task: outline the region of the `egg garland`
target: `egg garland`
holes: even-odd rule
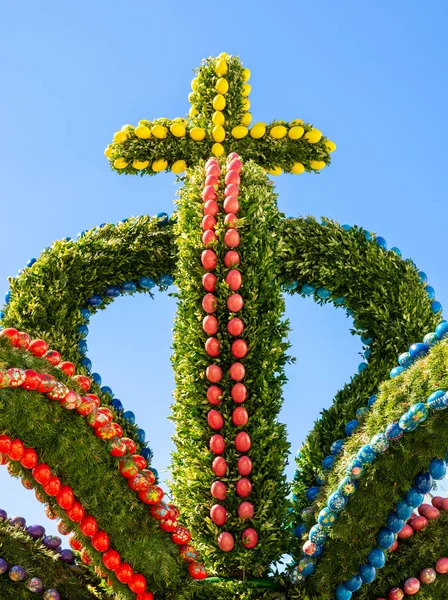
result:
[[[26,589],[31,592],[39,594],[43,594],[43,598],[46,600],[60,600],[61,597],[58,591],[54,589],[49,589],[45,591],[44,585],[41,579],[34,577],[27,579],[27,574],[24,568],[19,565],[15,565],[9,566],[7,562],[2,558],[0,558],[0,576],[8,574],[10,580],[16,583],[23,582]]]
[[[422,584],[429,585],[435,582],[438,574],[444,574],[448,573],[448,558],[444,557],[438,560],[434,566],[435,567],[424,568],[417,577],[412,577],[405,580],[402,587],[391,587],[387,595],[388,600],[401,600],[406,596],[413,596],[419,592]],[[341,596],[338,600],[347,600]],[[377,600],[385,600],[382,598],[377,598]]]

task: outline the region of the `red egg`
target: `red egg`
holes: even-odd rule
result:
[[[221,550],[225,552],[230,552],[234,547],[235,542],[233,537],[230,533],[226,532],[223,532],[219,535],[218,540],[218,545]]]
[[[162,531],[169,532],[173,532],[178,526],[178,522],[176,518],[173,518],[170,516],[160,521],[159,526]]]
[[[448,498],[444,498],[442,502],[442,507],[441,505],[442,510],[447,511],[448,511]]]
[[[214,337],[211,337],[206,340],[205,345],[205,349],[208,355],[212,357],[217,357],[220,353],[220,343],[218,339]]]
[[[0,335],[9,338],[9,341],[13,347],[20,347],[21,340],[20,335],[18,330],[14,328],[4,328],[0,333]]]
[[[216,481],[212,483],[211,488],[211,495],[215,498],[222,501],[225,500],[227,492],[227,488],[225,484],[219,481]]]
[[[48,483],[43,486],[44,491],[50,496],[56,496],[60,493],[62,485],[60,479],[56,476],[52,476],[49,481]]]
[[[212,469],[214,473],[217,477],[221,477],[225,476],[228,467],[227,462],[223,457],[219,456],[213,460],[212,465]]]
[[[411,525],[415,532],[416,531],[420,531],[426,528],[428,524],[428,520],[424,517],[420,516],[413,519]]]
[[[209,186],[218,187],[219,185],[219,179],[218,175],[217,175],[209,174],[211,175],[207,175],[205,181],[205,186]]]
[[[215,289],[217,281],[217,276],[212,273],[207,273],[203,275],[202,282],[203,286],[206,291],[211,292],[215,291]]]
[[[408,579],[404,582],[403,589],[406,595],[413,595],[417,593],[420,589],[420,581],[416,578],[413,577]]]
[[[250,449],[251,445],[251,439],[249,435],[245,432],[240,432],[236,434],[235,439],[235,446],[238,452],[246,452]]]
[[[238,339],[234,341],[233,341],[231,346],[231,350],[232,354],[235,358],[242,358],[246,355],[248,351],[248,347],[246,343],[243,339]]]
[[[207,185],[209,186],[205,186],[202,192],[202,198],[205,202],[211,200],[215,200],[218,196],[217,192],[213,186]],[[213,173],[208,173],[211,174]]]
[[[135,463],[139,470],[141,470],[145,469],[147,465],[147,461],[146,460],[143,456],[139,455],[133,455],[132,458],[133,462]]]
[[[236,215],[232,213],[228,213],[225,217],[224,222],[225,226],[228,227],[236,228],[238,219]]]
[[[212,364],[207,367],[206,372],[206,376],[208,380],[212,383],[218,383],[222,378],[222,370],[218,365]]]
[[[221,172],[221,170],[218,162],[213,162],[209,165],[206,165],[206,176],[213,175],[219,175]]]
[[[244,329],[244,325],[243,321],[239,318],[237,317],[233,317],[235,318],[230,319],[227,324],[227,330],[230,335],[234,336],[238,336],[241,334]]]
[[[99,552],[105,552],[109,548],[110,544],[109,537],[105,531],[100,530],[93,536],[91,542],[93,547]]]
[[[80,541],[73,535],[69,538],[69,544],[73,550],[79,551],[82,549],[82,545]]]
[[[231,171],[235,171],[239,174],[242,168],[242,164],[240,160],[236,157],[232,159],[228,166],[228,170]]]
[[[424,516],[424,511],[428,508],[432,508],[432,505],[426,503],[422,503],[418,508],[418,513],[423,516]]]
[[[235,170],[228,170],[225,176],[225,184],[227,185],[232,184],[239,185],[240,183],[240,177],[239,173]]]
[[[6,435],[2,434],[4,435],[0,435],[0,453],[8,454],[11,449],[11,444],[12,442],[10,437]]]
[[[227,196],[224,201],[223,206],[226,213],[236,214],[239,211],[240,207],[239,202],[236,196]]]
[[[240,244],[240,236],[237,230],[233,228],[229,228],[225,233],[224,236],[224,242],[229,248],[238,247]]]
[[[432,498],[432,505],[439,510],[442,509],[442,505],[444,498],[439,496],[436,496]]]
[[[230,376],[234,381],[238,381],[242,380],[245,376],[245,367],[240,362],[236,362],[231,365],[231,366],[229,370]]]
[[[224,263],[227,268],[232,268],[230,267],[238,266],[240,263],[240,257],[239,253],[233,250],[230,250],[225,254],[224,259]]]
[[[83,533],[88,537],[92,537],[97,533],[98,529],[98,525],[94,517],[90,516],[85,516],[82,520],[80,524],[80,528]]]
[[[85,511],[83,507],[79,501],[75,500],[71,508],[66,511],[68,516],[70,520],[77,523],[81,522],[84,517],[85,513]]]
[[[222,435],[218,434],[214,434],[210,439],[210,443],[209,443],[211,451],[216,454],[221,454],[225,451],[226,443]]]
[[[217,318],[211,315],[207,315],[203,320],[203,328],[205,332],[209,335],[213,335],[217,333],[218,329],[218,323]]]
[[[34,467],[32,471],[32,475],[35,480],[42,485],[48,484],[52,476],[50,468],[46,463],[42,463]]]
[[[448,573],[448,558],[444,557],[439,559],[436,564],[435,567],[436,572],[440,574],[444,574]]]
[[[143,592],[138,594],[137,593],[136,600],[154,600],[154,597],[152,592]]]
[[[250,481],[246,478],[242,478],[237,481],[236,486],[236,490],[237,494],[241,497],[245,497],[249,496],[252,491],[252,485]]]
[[[202,236],[203,245],[207,247],[218,239],[214,231],[212,230],[205,230]]]
[[[213,429],[218,430],[222,428],[224,424],[224,419],[221,413],[214,409],[212,409],[208,412],[207,417],[208,425]]]
[[[33,449],[31,448],[27,448],[24,450],[24,454],[20,460],[20,462],[22,466],[28,469],[33,469],[38,463],[38,457],[37,452]]]
[[[209,313],[213,313],[216,309],[218,304],[217,299],[213,294],[209,293],[207,293],[204,297],[202,301],[202,306],[205,312]]]
[[[143,575],[138,574],[134,574],[131,578],[128,584],[129,587],[134,593],[139,594],[145,592],[146,588],[146,580]]]
[[[75,500],[74,495],[72,490],[69,486],[65,485],[61,487],[59,492],[56,496],[56,501],[59,506],[65,510],[70,509],[73,505]]]
[[[215,405],[219,405],[222,401],[222,393],[223,395],[222,389],[215,385],[213,385],[208,388],[207,393],[207,399],[209,403]]]
[[[235,408],[232,414],[232,420],[233,424],[237,427],[244,426],[247,424],[248,420],[248,414],[247,410],[243,407],[241,406],[237,406],[239,407]]]
[[[201,257],[201,262],[203,266],[206,270],[214,270],[216,267],[218,262],[218,258],[215,252],[216,251],[210,250],[212,249],[207,249],[202,252]]]
[[[224,193],[225,197],[236,196],[238,196],[239,192],[239,189],[237,185],[233,184],[230,184],[226,186]],[[230,212],[234,212],[236,211],[232,211]]]
[[[248,528],[243,531],[242,536],[242,542],[245,547],[249,549],[253,548],[257,545],[258,541],[258,535],[254,528]]]
[[[22,388],[28,390],[36,390],[40,386],[41,382],[41,378],[39,374],[35,371],[31,369],[24,370],[25,376],[25,381],[21,385]]]
[[[115,570],[115,574],[118,580],[122,583],[129,583],[133,575],[133,570],[131,566],[127,563],[121,563],[117,569]]]
[[[254,514],[254,510],[253,506],[249,501],[245,501],[240,504],[240,505],[238,509],[238,515],[240,519],[247,520],[253,518]]]
[[[213,505],[210,511],[210,516],[212,520],[215,524],[219,526],[223,526],[226,522],[227,518],[227,513],[226,509],[222,506],[218,504],[214,504],[216,505]]]
[[[73,375],[73,380],[78,384],[82,391],[87,392],[89,389],[91,385],[91,381],[88,376],[80,375],[75,375],[74,377]]]
[[[205,204],[203,209],[204,215],[209,215],[216,216],[219,212],[219,207],[216,201],[214,200],[208,200]]]
[[[88,393],[84,395],[86,396],[85,397],[91,400],[96,408],[99,408],[101,403],[99,398],[97,395]]]
[[[215,218],[211,215],[206,215],[202,220],[201,226],[204,231],[211,230],[213,230],[216,226],[217,222]]]
[[[20,338],[19,347],[23,349],[28,350],[31,342],[31,337],[25,332],[19,332],[19,333]]]
[[[25,454],[25,448],[22,442],[18,439],[15,439],[11,441],[11,447],[8,453],[9,458],[12,460],[17,461],[21,461],[23,458]]]
[[[121,426],[119,424],[115,423],[111,423],[111,424],[113,427],[115,432],[115,436],[119,438],[121,438],[123,434],[123,430]]]
[[[395,588],[391,588],[388,594],[388,600],[402,600],[404,597],[404,591],[397,587],[393,587]]]
[[[413,529],[409,524],[405,524],[401,531],[398,534],[398,538],[402,539],[406,539],[410,538],[414,534],[414,530]]]
[[[56,379],[52,376],[48,374],[45,373],[40,375],[41,382],[40,383],[39,387],[37,388],[37,392],[42,393],[46,393],[52,390],[53,390],[56,385]]]
[[[423,515],[425,517],[429,520],[434,520],[439,518],[440,516],[440,511],[436,508],[432,506],[429,505],[424,512]]]
[[[246,476],[250,474],[252,470],[252,463],[251,459],[247,456],[243,456],[239,457],[237,464],[238,473],[243,476]]]
[[[54,350],[49,350],[44,354],[43,358],[44,358],[51,364],[55,366],[57,366],[61,361],[61,357],[60,353]]]
[[[240,272],[236,269],[231,269],[227,274],[225,279],[226,283],[227,283],[232,291],[236,291],[241,287],[242,281],[242,277]]]
[[[66,361],[64,361],[59,364],[59,368],[63,371],[66,376],[71,377],[74,375],[75,371],[75,367],[73,363]]]
[[[242,309],[244,303],[243,299],[240,294],[236,293],[234,293],[229,296],[227,300],[227,307],[229,311],[233,312],[237,312]]]
[[[29,346],[29,350],[31,353],[37,357],[42,357],[48,350],[48,345],[45,341],[40,339],[35,339],[37,340],[32,340]]]

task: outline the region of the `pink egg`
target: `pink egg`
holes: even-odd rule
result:
[[[423,515],[425,517],[429,520],[434,520],[439,518],[440,516],[440,511],[436,508],[432,506],[428,506],[424,512]]]
[[[389,552],[391,552],[395,551],[398,547],[398,540],[395,540],[395,541],[389,550]]]
[[[225,218],[224,221],[225,226],[227,227],[231,227],[235,228],[237,223],[238,219],[236,215],[232,213],[228,213]]]
[[[249,502],[245,501],[240,504],[240,505],[238,509],[238,514],[239,518],[244,520],[251,519],[254,515],[254,510],[253,505]]]
[[[217,192],[213,186],[205,186],[202,192],[202,199],[205,201],[211,200],[215,200],[218,196]]]
[[[230,170],[226,173],[225,178],[225,184],[227,185],[232,184],[239,185],[240,183],[240,176],[238,172],[233,170]]]
[[[250,495],[250,494],[252,490],[252,485],[250,481],[246,478],[242,478],[237,481],[236,488],[237,495],[244,498]]]
[[[248,528],[242,532],[242,540],[243,544],[246,548],[251,549],[253,548],[257,545],[258,541],[258,535],[254,528]]]
[[[209,186],[209,185],[214,187],[219,185],[219,179],[218,175],[208,175],[205,180],[205,186]]]
[[[422,516],[421,516],[414,518],[411,524],[412,528],[416,531],[420,531],[426,528],[428,524],[428,520],[424,517]]]
[[[416,578],[410,578],[405,581],[405,582],[403,586],[403,589],[405,593],[409,595],[413,595],[417,593],[420,589],[420,581]]]
[[[218,504],[214,504],[216,505],[213,505],[210,511],[210,516],[212,520],[215,524],[219,526],[223,526],[226,522],[227,518],[227,513],[226,509],[222,506]]]
[[[226,198],[227,197],[233,196],[235,197],[239,195],[239,187],[235,184],[230,184],[226,186],[224,194]]]
[[[219,167],[219,162],[217,158],[215,157],[211,157],[206,161],[205,166],[206,169],[212,165],[217,164]]]
[[[228,532],[224,532],[219,535],[218,539],[218,543],[219,547],[222,551],[227,552],[231,551],[234,547],[234,539],[232,535]]]
[[[424,513],[427,508],[432,508],[432,506],[430,504],[424,503],[418,507],[418,513],[423,516],[424,516]]]
[[[442,505],[444,498],[439,496],[436,496],[432,498],[432,505],[436,508],[440,510],[442,507]]]
[[[242,164],[241,161],[237,158],[235,158],[229,163],[228,168],[229,172],[230,170],[237,171],[239,174],[242,168]]]
[[[440,574],[444,574],[448,573],[448,558],[444,557],[439,559],[436,564],[435,567],[436,572]]]
[[[405,524],[403,528],[398,534],[398,538],[402,539],[406,539],[412,537],[414,533],[413,529],[409,524]]]
[[[444,498],[441,506],[442,510],[447,511],[448,511],[448,498]]]
[[[215,163],[210,164],[206,169],[206,176],[215,175],[219,175],[221,172],[221,168],[220,170],[219,164],[214,162]]]
[[[224,209],[226,213],[231,213],[236,214],[239,210],[240,207],[239,202],[236,196],[229,196],[225,198],[223,205]]]
[[[219,481],[216,481],[212,483],[211,488],[211,493],[213,497],[218,499],[219,500],[224,500],[226,497],[227,489],[225,484]]]
[[[204,206],[204,215],[210,215],[214,216],[218,214],[219,212],[219,207],[216,201],[214,200],[207,200]]]
[[[235,159],[239,159],[239,154],[235,152],[231,152],[228,156],[227,159],[231,161],[231,160]]]

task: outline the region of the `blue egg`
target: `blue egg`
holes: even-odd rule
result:
[[[145,289],[152,289],[156,285],[154,280],[150,277],[144,277],[144,276],[139,279],[138,284],[141,287]]]
[[[435,291],[433,287],[428,285],[426,287],[425,285],[425,290],[430,300],[435,298]]]
[[[357,428],[359,425],[359,421],[357,420],[352,420],[347,423],[345,429],[347,436],[351,436]]]
[[[343,495],[338,491],[336,491],[329,496],[327,504],[330,509],[337,512],[343,509],[346,505],[348,501],[347,497]]]
[[[129,422],[129,423],[134,424],[136,419],[135,414],[131,411],[127,411],[123,413],[123,418]]]
[[[319,288],[318,290],[317,288],[316,295],[321,299],[328,299],[331,295],[331,291],[325,288]]]
[[[365,238],[367,241],[371,241],[372,240],[372,236],[370,232],[366,231],[364,233]]]
[[[290,281],[285,284],[284,287],[286,291],[292,291],[298,288],[298,281],[296,280],[292,281]]]
[[[412,488],[407,492],[406,497],[406,501],[411,507],[416,508],[422,504],[424,500],[424,494],[420,493],[417,489],[413,488]]]
[[[342,449],[344,444],[344,440],[343,439],[339,439],[332,443],[332,444],[330,448],[330,451],[332,455],[337,455]]]
[[[83,230],[79,233],[78,234],[78,238],[80,238],[84,236],[88,231],[89,230]]]
[[[350,309],[346,309],[346,313],[348,316],[352,316],[354,315],[354,311]]]
[[[444,321],[443,321],[437,325],[436,328],[435,332],[438,338],[441,339],[448,335],[448,322]]]
[[[372,354],[372,350],[369,348],[367,348],[364,352],[364,356],[365,360],[369,360]]]
[[[80,310],[80,314],[83,319],[88,320],[90,319],[91,315],[91,313],[89,309],[87,308],[81,308]]]
[[[373,343],[373,338],[371,337],[361,337],[361,341],[364,345],[369,346]]]
[[[407,521],[411,516],[413,512],[414,508],[408,504],[408,503],[405,499],[401,499],[396,505],[396,513],[400,520]]]
[[[92,373],[92,378],[97,385],[101,387],[102,379],[100,375],[101,374],[96,373]]]
[[[431,304],[431,309],[433,313],[437,313],[441,311],[442,311],[443,308],[441,303],[438,301],[434,300]]]
[[[137,284],[133,281],[125,281],[121,286],[122,291],[130,293],[131,292],[135,292],[137,288]]]
[[[168,223],[169,217],[167,213],[163,212],[158,212],[160,213],[157,213],[158,224],[159,226],[164,225]]]
[[[390,249],[393,253],[394,252],[399,256],[403,255],[402,254],[401,250],[397,247],[393,247]]]
[[[327,538],[328,535],[324,528],[319,524],[315,524],[311,529],[309,533],[309,537],[310,541],[317,544],[321,544],[325,542]]]
[[[333,302],[336,306],[340,306],[343,305],[345,300],[344,297],[338,297],[334,299]]]
[[[339,584],[336,589],[336,600],[350,600],[352,597],[352,592],[349,590],[347,588],[344,584]]]
[[[88,347],[87,342],[84,340],[82,340],[78,342],[78,348],[80,353],[82,354],[86,354]]]
[[[438,390],[429,396],[427,400],[427,404],[430,409],[435,410],[441,410],[445,408],[445,396],[446,392],[443,390]]]
[[[318,523],[324,527],[331,527],[335,522],[337,518],[337,512],[333,511],[327,506],[323,508],[320,512],[318,516]]]
[[[362,372],[367,370],[368,366],[369,365],[365,362],[361,362],[358,366],[358,373],[362,373]]]
[[[167,274],[166,274],[159,276],[159,281],[160,285],[167,286],[169,286],[173,284],[174,283],[174,279],[171,275]]]
[[[94,294],[96,295],[93,295],[87,299],[87,304],[90,306],[95,307],[99,307],[103,302],[101,296]]]
[[[343,230],[348,231],[351,229],[351,226],[347,224],[344,224],[341,226]]]
[[[423,271],[419,271],[418,274],[419,278],[422,283],[426,283],[427,281],[427,275]]]
[[[156,480],[157,482],[159,474],[158,473],[157,469],[153,468],[152,466],[149,470],[153,473]]]
[[[398,534],[403,528],[405,524],[404,520],[400,519],[396,512],[392,512],[388,515],[387,522],[387,527],[394,533]]]
[[[348,589],[352,592],[354,592],[358,591],[361,587],[363,582],[362,581],[361,577],[357,574],[350,579],[344,582],[345,587]]]
[[[322,219],[321,222],[321,226],[326,226],[328,222],[326,219]]]
[[[101,389],[102,393],[107,394],[109,394],[112,398],[114,395],[114,394],[112,390],[109,386],[102,386]]]
[[[8,289],[8,291],[5,295],[5,302],[7,305],[10,301],[11,297],[11,293]]]
[[[370,444],[365,444],[367,445],[362,446],[358,452],[357,454],[357,458],[364,464],[371,464],[375,459],[377,454]]]
[[[385,434],[388,440],[392,441],[396,441],[402,438],[404,434],[404,433],[402,429],[401,430],[397,421],[394,421],[388,425],[385,431]]]
[[[419,493],[426,494],[431,491],[434,484],[433,479],[430,473],[420,473],[415,476],[414,482],[414,487]]]
[[[404,368],[400,366],[397,366],[392,369],[389,374],[391,378],[394,378],[400,375],[404,370]]]
[[[429,412],[428,408],[424,403],[420,402],[413,405],[407,411],[414,422],[421,423],[425,421],[429,417]]]
[[[341,480],[339,484],[338,491],[344,496],[348,498],[353,495],[356,491],[358,487],[358,482],[350,477],[346,476]]]
[[[325,470],[330,470],[333,466],[335,460],[335,456],[334,455],[330,455],[326,457],[325,457],[323,461],[322,462],[322,468]]]
[[[123,405],[120,399],[114,398],[113,400],[112,398],[111,404],[115,410],[120,411],[124,410],[123,409]]]
[[[410,346],[409,351],[410,354],[413,359],[416,359],[421,357],[425,355],[428,351],[428,347],[423,343],[415,343]]]
[[[33,266],[36,263],[37,259],[33,257],[34,258],[31,258],[28,262],[26,266],[29,267]]]
[[[316,291],[316,287],[312,285],[308,284],[303,284],[300,292],[306,296],[312,295]]]
[[[406,368],[410,367],[413,363],[413,360],[409,352],[405,352],[401,354],[400,354],[398,358],[398,362],[401,367]]]
[[[289,578],[292,584],[296,585],[303,582],[305,578],[302,573],[297,570],[296,566],[293,571],[289,574]]]
[[[119,287],[115,285],[109,285],[104,293],[108,298],[116,298],[120,296],[121,295],[121,291]]]
[[[383,549],[387,550],[391,548],[395,541],[395,535],[390,529],[386,528],[382,528],[379,532],[377,538],[379,546]]]
[[[326,474],[322,471],[320,471],[316,476],[315,478],[317,485],[322,486],[326,483],[327,479],[327,478]]]
[[[302,537],[306,530],[306,526],[303,522],[295,527],[294,532],[295,537],[300,538]]]
[[[357,479],[361,478],[365,471],[365,465],[357,458],[356,458],[349,461],[346,467],[346,474],[353,479]]]
[[[92,367],[92,362],[89,358],[84,356],[81,360],[81,365],[88,371],[86,372],[90,372]]]
[[[87,325],[79,325],[77,328],[77,330],[79,334],[81,337],[85,337],[88,335],[89,331]]]
[[[363,417],[369,412],[369,407],[367,406],[363,406],[365,407],[359,407],[361,408],[357,409],[356,414],[357,419],[361,419]]]
[[[370,445],[374,451],[378,453],[382,453],[386,452],[390,445],[389,441],[385,433],[380,433],[373,436],[370,441]]]
[[[360,576],[364,583],[369,584],[370,584],[375,580],[376,576],[376,569],[372,566],[370,564],[366,564],[361,566],[360,571]]]
[[[99,225],[98,228],[102,228],[106,226],[107,224],[108,223],[103,223]]]
[[[315,569],[316,561],[310,557],[304,557],[298,562],[297,566],[300,573],[301,572],[304,577],[305,577],[313,573]]]
[[[0,558],[0,574],[3,574],[7,572],[9,567],[7,562],[2,558]]]
[[[142,457],[149,462],[153,457],[153,453],[151,449],[152,448],[143,447],[140,453]]]
[[[136,433],[137,438],[138,442],[143,443],[144,443],[146,438],[146,434],[144,430],[142,429],[138,429]]]
[[[368,406],[371,407],[375,403],[377,399],[377,395],[372,395],[368,400]]]
[[[306,491],[306,494],[305,494],[308,501],[311,502],[318,496],[320,489],[319,487],[315,486],[313,486]]]
[[[65,237],[63,241],[70,242],[68,241],[72,241],[72,238],[70,237]]]
[[[409,412],[407,412],[400,418],[399,423],[399,427],[405,432],[411,432],[416,430],[418,426],[418,422],[414,421],[411,416]]]
[[[368,562],[373,568],[378,569],[383,568],[386,562],[386,557],[384,551],[380,548],[375,548],[368,554]]]
[[[439,339],[436,333],[435,332],[431,332],[431,333],[426,334],[423,339],[423,342],[429,347],[431,347],[438,343]]]
[[[438,480],[443,479],[447,471],[447,463],[442,459],[436,458],[431,461],[429,468],[430,473],[433,479]]]
[[[379,236],[375,239],[376,244],[381,248],[386,249],[387,249],[387,243],[385,239],[383,237]]]

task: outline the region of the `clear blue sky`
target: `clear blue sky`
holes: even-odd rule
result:
[[[55,239],[70,236],[105,221],[116,222],[128,216],[172,210],[175,189],[169,173],[152,178],[120,177],[110,172],[103,151],[116,128],[143,118],[183,116],[187,112],[192,70],[203,57],[225,52],[239,55],[252,72],[251,110],[255,121],[300,118],[310,121],[338,144],[332,166],[320,175],[282,176],[277,181],[280,208],[289,215],[331,216],[341,223],[358,224],[379,233],[427,272],[439,300],[448,308],[448,286],[445,261],[448,213],[446,154],[448,131],[446,112],[447,81],[446,74],[448,4],[442,0],[427,3],[399,0],[395,2],[277,2],[267,11],[259,1],[227,3],[175,0],[168,2],[78,1],[74,3],[21,1],[2,4],[0,113],[2,117],[0,155],[0,280],[7,291],[6,277],[15,273]],[[154,302],[144,296],[122,298],[92,320],[88,345],[93,365],[146,430],[155,454],[153,465],[162,472],[170,462],[172,424],[167,421],[173,384],[169,357],[175,302],[160,293]],[[293,451],[299,446],[322,408],[329,405],[335,392],[352,376],[359,362],[360,342],[349,335],[349,322],[342,311],[314,306],[313,301],[296,298],[286,303],[293,329],[291,340],[297,364],[289,369],[282,418],[287,423]],[[11,514],[22,514],[30,522],[48,524],[40,504],[2,469],[0,473],[0,505]],[[142,369],[142,381],[128,377],[132,366]]]

